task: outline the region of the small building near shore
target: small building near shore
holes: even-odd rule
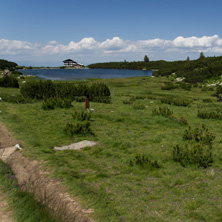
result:
[[[69,67],[83,67],[83,64],[77,63],[78,62],[71,60],[73,59],[67,59],[63,61],[64,65],[64,66]]]

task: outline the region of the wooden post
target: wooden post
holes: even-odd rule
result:
[[[89,98],[85,98],[85,110],[89,109]]]

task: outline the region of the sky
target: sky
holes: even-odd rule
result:
[[[99,62],[124,61],[142,61],[146,54],[150,60],[185,60],[189,55],[190,59],[197,59],[202,51],[205,56],[217,56],[222,55],[222,29],[221,25],[222,17],[222,0],[188,0],[184,1],[178,0],[86,0],[40,0],[36,1],[28,0],[0,0],[0,59],[4,59],[18,63],[19,65],[34,66],[62,66],[64,60],[69,58],[86,65]]]

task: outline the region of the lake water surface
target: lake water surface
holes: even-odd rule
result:
[[[23,70],[19,71],[21,72],[25,75],[29,75],[36,76],[43,79],[58,80],[67,80],[65,81],[72,80],[79,80],[95,78],[101,78],[105,79],[118,78],[135,77],[144,76],[151,76],[153,71],[147,70],[149,71],[137,70],[130,70],[110,69],[34,69],[30,70]]]

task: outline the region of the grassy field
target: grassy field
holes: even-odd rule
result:
[[[130,222],[159,221],[222,221],[222,194],[221,190],[222,176],[222,127],[221,120],[209,119],[203,119],[196,117],[199,109],[208,111],[217,108],[222,108],[222,104],[217,101],[216,97],[212,97],[213,91],[204,91],[198,87],[192,87],[191,92],[180,88],[169,90],[160,90],[167,78],[139,77],[137,78],[102,80],[110,87],[112,100],[111,104],[89,103],[92,110],[91,127],[94,134],[67,136],[64,132],[65,124],[76,121],[71,117],[75,110],[84,112],[84,103],[72,102],[73,107],[68,109],[42,110],[42,102],[26,104],[16,104],[0,101],[0,121],[4,123],[17,139],[24,141],[24,154],[30,158],[44,161],[45,166],[51,170],[53,176],[60,179],[70,193],[81,201],[83,208],[87,206],[96,210],[92,216],[97,222],[126,221]],[[203,123],[216,138],[213,143],[213,162],[211,167],[203,168],[191,163],[185,167],[173,160],[173,152],[174,146],[184,144],[183,135],[188,126],[192,128],[200,127]],[[53,146],[66,145],[86,139],[98,142],[97,146],[77,151],[53,151]],[[191,104],[187,107],[160,103],[162,99],[168,97],[172,96],[180,100],[188,100]],[[170,118],[154,114],[153,109],[160,107],[168,107],[173,113]],[[19,94],[19,89],[0,88],[0,97],[7,94],[14,95]],[[148,164],[136,164],[136,157],[144,155],[149,160]],[[180,123],[181,118],[187,120],[188,125]],[[158,162],[158,168],[154,163]]]

